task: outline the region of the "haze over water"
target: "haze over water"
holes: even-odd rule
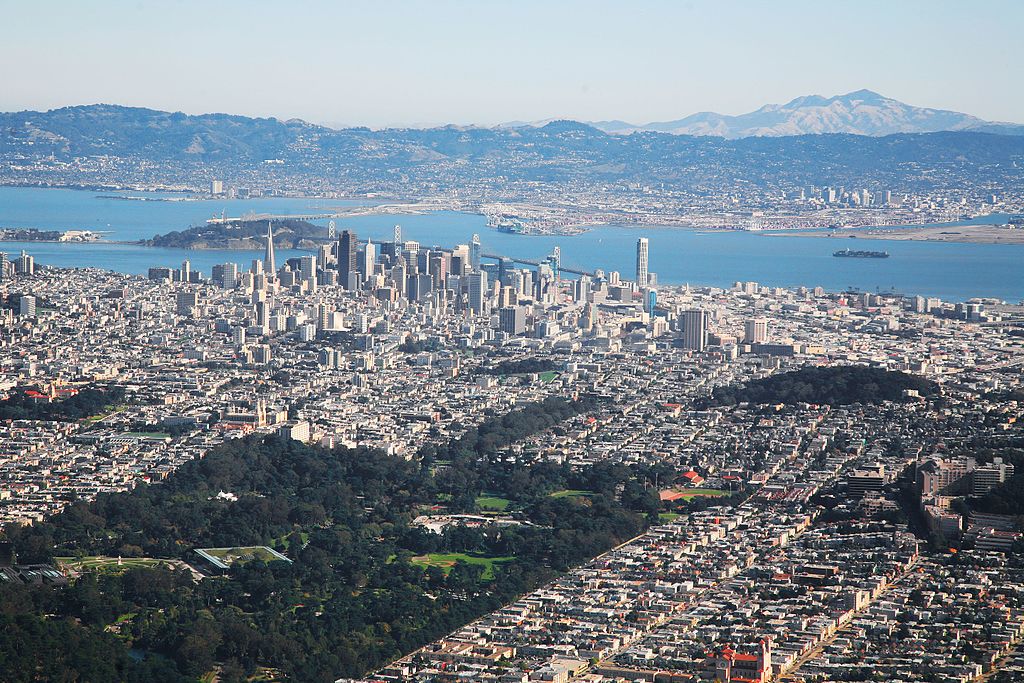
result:
[[[390,241],[395,223],[403,227],[403,238],[427,245],[451,246],[468,242],[473,233],[480,233],[485,252],[532,259],[543,257],[560,245],[563,265],[586,269],[616,270],[631,278],[637,236],[647,236],[651,239],[650,266],[662,284],[689,284],[727,287],[742,279],[778,286],[821,286],[833,291],[854,288],[870,291],[894,289],[902,294],[921,294],[956,301],[976,297],[997,297],[1014,303],[1024,298],[1024,245],[994,245],[779,236],[748,232],[705,233],[684,229],[602,226],[576,236],[526,236],[501,233],[486,227],[483,216],[452,212],[440,212],[421,215],[378,215],[336,219],[338,229],[351,228],[362,238]],[[106,240],[133,241],[196,225],[215,215],[239,216],[249,212],[282,214],[325,213],[336,207],[374,203],[367,201],[276,198],[240,200],[214,199],[194,201],[126,201],[99,197],[116,194],[140,196],[146,193],[113,193],[78,190],[0,187],[0,228],[83,229],[106,232]],[[97,267],[144,275],[151,266],[178,266],[185,258],[208,276],[214,263],[235,262],[246,268],[260,251],[168,249],[109,243],[73,244],[0,242],[0,250],[15,254],[23,248],[36,256],[37,263],[63,267]],[[831,252],[844,247],[890,251],[890,259],[836,259]],[[278,250],[279,261],[308,252]]]

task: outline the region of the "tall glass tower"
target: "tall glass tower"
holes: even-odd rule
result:
[[[264,270],[271,278],[276,272],[276,268],[272,229],[272,221],[268,220],[267,242],[264,260]]]
[[[648,284],[648,261],[649,243],[648,238],[638,238],[636,250],[636,283],[637,287],[646,287]]]

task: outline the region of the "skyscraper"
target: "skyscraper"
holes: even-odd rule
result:
[[[648,283],[648,261],[649,243],[648,238],[642,237],[638,239],[636,249],[636,284],[638,288],[646,287]]]
[[[276,269],[272,229],[272,222],[268,220],[267,242],[264,260],[264,271],[270,276],[276,273]]]
[[[360,264],[360,271],[365,279],[373,276],[377,260],[376,253],[376,245],[372,242],[368,240],[364,248],[362,261]]]
[[[684,348],[698,351],[702,351],[707,347],[708,327],[708,319],[709,315],[707,311],[700,309],[691,309],[685,311],[682,316],[683,329],[682,330],[682,340]]]
[[[299,269],[302,280],[307,282],[311,286],[315,286],[316,280],[316,257],[312,256],[302,256],[300,259],[300,269]]]
[[[526,330],[526,311],[525,307],[519,306],[509,306],[500,309],[499,314],[499,328],[501,331],[511,335],[516,335],[523,334]]]
[[[480,236],[477,234],[473,234],[470,246],[470,265],[471,271],[479,271],[482,251]]]
[[[347,230],[343,230],[339,238],[338,261],[339,282],[343,287],[351,289],[359,283],[352,281],[358,278],[357,271],[357,246],[358,240],[356,235],[353,231]]]
[[[487,273],[483,271],[479,271],[469,274],[469,305],[472,312],[476,314],[480,314],[485,312],[485,304],[488,292],[488,282]]]
[[[650,315],[654,315],[657,304],[657,291],[652,288],[646,288],[643,292],[644,311]]]

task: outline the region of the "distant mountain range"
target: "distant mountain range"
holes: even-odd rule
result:
[[[608,133],[621,134],[643,131],[668,133],[678,135],[713,136],[734,139],[756,136],[774,137],[813,134],[841,133],[872,136],[881,136],[899,133],[924,133],[944,131],[972,131],[1014,135],[1024,135],[1024,125],[988,122],[970,115],[957,112],[912,106],[868,90],[857,91],[828,98],[815,95],[799,97],[785,104],[768,104],[750,113],[732,116],[709,112],[697,113],[678,120],[637,125],[618,120],[590,122],[593,126]],[[518,121],[508,126],[533,125]]]
[[[628,135],[615,135],[576,121],[555,121],[539,127],[487,128],[449,126],[425,129],[333,129],[301,121],[216,114],[192,115],[113,105],[88,105],[38,112],[0,113],[0,182],[82,186],[173,185],[201,189],[214,177],[242,187],[275,187],[307,192],[331,189],[348,192],[377,192],[393,196],[437,196],[440,191],[487,201],[530,194],[543,187],[569,189],[582,195],[648,186],[708,195],[748,188],[790,188],[814,184],[901,188],[960,188],[983,183],[995,190],[1024,187],[1024,136],[996,134],[1009,131],[989,126],[957,131],[875,137],[860,135],[810,135],[725,139],[640,130]],[[950,125],[968,126],[968,119],[948,119]]]

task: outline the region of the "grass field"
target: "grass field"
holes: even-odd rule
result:
[[[557,377],[559,373],[555,371],[546,371],[539,374],[539,380],[544,383],[548,383],[552,381]]]
[[[494,578],[494,566],[514,561],[515,557],[494,557],[461,553],[433,553],[412,558],[412,563],[424,567],[439,567],[447,575],[459,560],[471,564],[483,566],[482,578],[486,580]]]
[[[593,491],[579,490],[559,490],[561,491],[556,491],[550,494],[550,497],[554,498],[577,497],[591,497],[595,495]]]
[[[68,557],[61,557],[55,558],[59,565],[76,572],[97,572],[120,573],[135,568],[153,568],[169,564],[168,560],[152,558],[122,558],[99,556],[89,556],[80,558]]]
[[[118,412],[127,408],[129,404],[124,403],[105,407],[102,412],[95,415],[84,418],[80,421],[90,426],[107,418]]]
[[[667,512],[659,513],[659,521],[663,523],[670,523],[682,515],[677,513]]]
[[[676,490],[681,493],[683,498],[687,499],[695,497],[719,497],[729,495],[728,491],[713,489],[706,489],[696,488],[692,489],[686,488]]]
[[[511,500],[502,497],[485,494],[476,498],[476,504],[482,511],[505,512],[511,503]]]

